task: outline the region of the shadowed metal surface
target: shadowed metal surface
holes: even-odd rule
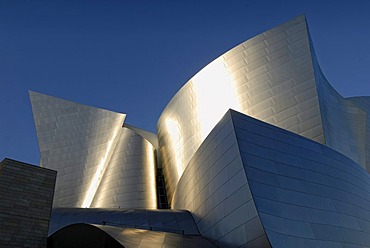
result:
[[[81,223],[73,224],[65,227],[60,230],[47,238],[47,248],[124,248],[124,246],[110,235],[97,226]]]
[[[366,169],[366,152],[365,148],[366,140],[366,111],[362,110],[355,101],[350,101],[343,97],[332,87],[323,74],[317,61],[313,46],[311,45],[313,63],[320,106],[325,138],[325,144],[334,149],[349,157]]]
[[[192,235],[199,235],[199,232],[192,216],[190,212],[183,210],[169,210],[131,209],[122,209],[86,208],[55,208],[52,212],[49,230],[49,235],[66,226],[77,223],[102,224],[119,227],[152,230],[167,232]]]
[[[249,187],[245,173],[233,124],[232,115],[228,111],[226,114],[211,132],[196,152],[186,168],[177,186],[173,199],[173,208],[188,209],[193,215],[200,232],[204,236],[220,247],[270,247],[269,243],[257,212]]]
[[[333,149],[292,133],[267,124],[236,112],[232,112],[233,122],[246,175],[257,211],[269,239],[273,247],[370,247],[370,175],[357,163]]]
[[[199,235],[182,235],[173,233],[163,232],[144,230],[125,228],[120,228],[108,226],[94,225],[104,231],[113,237],[122,244],[125,248],[135,248],[139,247],[146,248],[163,248],[161,247],[196,248],[203,247],[207,248],[211,248],[217,247],[203,237]]]
[[[183,248],[192,247],[196,248],[201,247],[216,247],[202,236],[196,235],[185,235],[170,233],[137,229],[129,228],[124,228],[101,225],[78,224],[74,224],[65,227],[52,235],[48,239],[48,248],[69,247],[111,247],[140,248],[185,247]]]
[[[159,141],[168,194],[170,199],[187,164],[204,139],[228,109],[232,108],[248,115],[322,143],[325,143],[324,139],[318,98],[316,88],[306,23],[303,15],[295,19],[256,36],[225,53],[208,65],[187,82],[184,86],[173,98],[163,112],[157,124]]]
[[[175,208],[188,208],[193,214],[201,234],[221,246],[234,247],[244,245],[248,247],[290,247],[370,247],[370,175],[358,164],[349,158],[329,147],[234,111],[230,110],[205,140],[191,160],[179,182],[173,201]]]
[[[370,97],[368,96],[362,96],[360,97],[354,97],[346,98],[346,100],[351,101],[351,102],[356,104],[356,106],[366,113],[366,124],[365,131],[366,129],[366,134],[361,137],[365,137],[365,148],[364,146],[365,152],[366,168],[369,173],[370,171]]]

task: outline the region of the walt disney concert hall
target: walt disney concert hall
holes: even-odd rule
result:
[[[151,133],[125,123],[126,114],[91,107],[31,91],[30,96],[41,156],[40,166],[57,172],[47,243],[48,247],[285,247],[370,247],[370,119],[370,97],[344,98],[331,86],[320,69],[305,17],[300,16],[292,20],[251,38],[220,56],[197,73],[175,94],[163,111],[157,123],[157,134]]]

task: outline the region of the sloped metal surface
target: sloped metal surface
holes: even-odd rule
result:
[[[178,181],[193,155],[205,138],[229,108],[237,110],[248,115],[322,143],[325,143],[313,68],[307,28],[304,16],[301,16],[252,38],[232,49],[216,59],[204,68],[185,84],[181,90],[174,96],[162,113],[157,124],[160,148],[168,194],[170,201]]]
[[[41,166],[55,170],[58,172],[53,206],[58,207],[64,206],[73,207],[89,207],[101,180],[101,176],[104,172],[111,156],[120,133],[122,125],[126,115],[117,113],[110,111],[87,106],[42,94],[30,91],[29,93],[31,101],[35,124],[39,143],[41,158]]]
[[[149,208],[153,209],[157,208],[157,200],[155,175],[156,173],[155,150],[152,144],[146,140],[140,135],[128,128],[123,127],[106,170],[92,202],[91,207],[94,208]]]
[[[190,212],[183,210],[173,210],[129,209],[124,209],[86,208],[57,208],[52,211],[51,220],[49,230],[49,235],[50,235],[68,225],[78,223],[84,223],[114,226],[125,228],[131,228],[149,230],[168,232],[180,234],[195,235],[199,235],[199,232],[192,216]]]

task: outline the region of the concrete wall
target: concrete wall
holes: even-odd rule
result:
[[[8,159],[4,159],[0,164],[0,247],[46,247],[46,243],[54,191],[56,175],[56,172],[48,169],[38,167]]]

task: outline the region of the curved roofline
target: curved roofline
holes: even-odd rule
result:
[[[218,56],[213,59],[202,68],[198,71],[187,81],[185,83],[173,96],[163,109],[158,119],[156,125],[158,130],[158,125],[162,117],[168,106],[170,106],[173,101],[174,101],[175,97],[179,95],[186,87],[193,78],[203,70],[205,69],[213,62],[224,55],[226,53],[231,51],[237,47],[250,40],[258,36],[263,35],[264,32],[271,30],[271,28],[269,28],[264,31],[252,36],[246,40],[245,40],[230,48],[225,51]],[[284,25],[288,22],[290,22],[303,17],[306,22],[306,18],[305,14],[301,14],[299,15],[272,28],[275,28]]]

